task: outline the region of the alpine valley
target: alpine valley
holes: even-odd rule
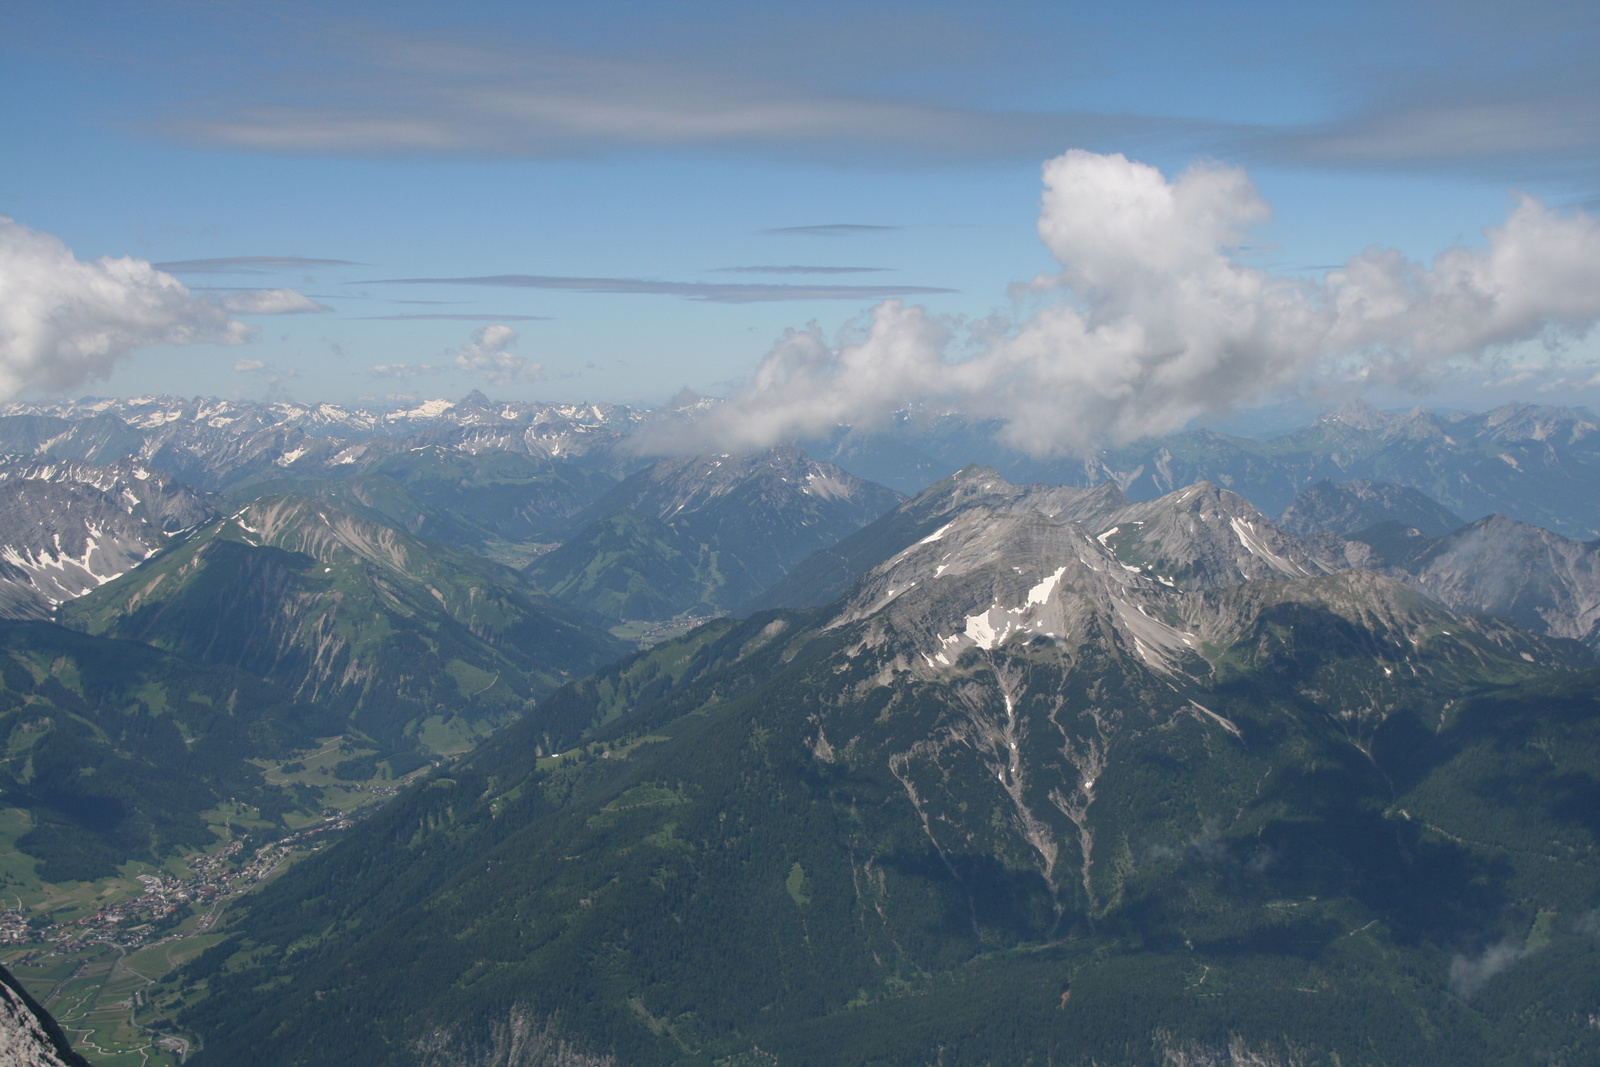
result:
[[[661,1065],[987,1064],[1312,1067],[1600,1063],[1600,702],[1599,421],[1581,409],[1511,406],[1484,414],[1384,413],[1354,405],[1266,442],[1196,431],[1071,461],[1007,453],[986,425],[928,410],[751,455],[650,456],[650,427],[699,419],[710,401],[667,410],[502,403],[478,395],[391,412],[166,398],[7,407],[0,417],[0,612],[0,849],[2,962],[93,1063],[551,1067]]]

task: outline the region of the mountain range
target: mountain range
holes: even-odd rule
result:
[[[971,462],[990,465],[1011,481],[1087,486],[1113,480],[1133,499],[1151,499],[1204,479],[1241,493],[1269,514],[1278,514],[1304,489],[1325,479],[1340,482],[1368,480],[1415,489],[1467,520],[1497,512],[1578,539],[1600,538],[1600,421],[1585,409],[1510,403],[1485,413],[1383,412],[1359,402],[1328,412],[1304,429],[1260,441],[1201,429],[1109,448],[1084,458],[1032,456],[997,442],[998,424],[925,409],[901,411],[886,426],[868,430],[842,426],[822,438],[798,442],[810,456],[908,494]],[[431,445],[475,455],[506,451],[621,479],[653,461],[638,449],[639,432],[658,422],[692,422],[717,406],[715,401],[656,411],[611,405],[539,404],[493,401],[477,391],[458,401],[434,400],[389,413],[316,405],[157,397],[0,406],[0,453],[103,463],[136,457],[186,483],[211,491],[275,477],[343,478],[360,473],[403,451]]]
[[[474,1060],[519,1024],[579,1063],[1227,1062],[1448,1064],[1505,1060],[1532,1043],[1575,1063],[1600,1051],[1600,1040],[1576,1008],[1600,990],[1600,951],[1586,918],[1600,888],[1595,674],[1586,649],[1480,616],[1456,615],[1391,578],[1363,569],[1326,573],[1236,494],[1202,485],[1141,506],[1082,489],[1020,489],[973,468],[902,505],[944,520],[930,531],[903,526],[889,553],[830,606],[715,623],[568,685],[464,759],[250,901],[224,941],[177,977],[164,1001],[205,1043],[197,1064],[262,1055],[277,1063],[421,1064]]]
[[[416,784],[228,910],[203,953],[147,990],[138,1018],[188,1035],[196,1063],[447,1065],[1014,1063],[1196,1065],[1577,1063],[1600,1057],[1592,1016],[1600,993],[1600,610],[1593,418],[1583,411],[1512,406],[1482,415],[1384,414],[1353,405],[1267,442],[1192,432],[1067,462],[1004,452],[985,425],[927,412],[753,455],[645,456],[637,444],[652,419],[694,420],[711,402],[655,414],[605,406],[504,404],[479,395],[392,412],[161,398],[8,407],[0,417],[0,611],[1,883],[21,895],[236,841],[242,856],[324,810],[335,782],[417,776]]]

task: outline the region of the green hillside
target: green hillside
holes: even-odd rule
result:
[[[340,733],[340,717],[319,706],[295,702],[284,690],[229,667],[200,665],[137,643],[88,636],[45,623],[0,622],[0,735],[6,744],[0,766],[0,802],[22,814],[26,828],[14,836],[14,847],[38,861],[37,875],[48,883],[108,877],[129,860],[156,861],[172,853],[216,844],[210,825],[222,822],[218,807],[249,811],[246,822],[281,826],[285,812],[320,813],[319,792],[293,783],[268,784],[255,760],[281,760],[315,745],[318,737]],[[5,830],[22,829],[8,816]]]
[[[558,547],[534,560],[526,570],[527,577],[558,599],[608,619],[669,619],[685,612],[715,613],[728,598],[724,594],[726,578],[719,569],[719,553],[658,519],[625,508],[595,522]]]
[[[457,749],[524,710],[531,700],[611,659],[623,646],[529,586],[507,568],[310,499],[268,496],[120,579],[62,607],[61,622],[88,632],[141,641],[200,661],[237,667],[282,685],[300,699],[331,707],[383,748]]]

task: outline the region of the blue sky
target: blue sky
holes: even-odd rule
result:
[[[514,398],[661,402],[681,387],[724,395],[745,383],[787,328],[814,325],[830,341],[861,336],[874,305],[893,295],[959,323],[1029,314],[1013,286],[1062,268],[1038,236],[1042,163],[1071,149],[1124,154],[1175,176],[1197,160],[1244,168],[1273,214],[1233,256],[1282,277],[1314,277],[1377,244],[1425,264],[1448,245],[1482,246],[1482,228],[1504,222],[1515,189],[1572,212],[1600,206],[1600,11],[1585,3],[1125,4],[333,4],[0,2],[0,214],[66,243],[79,260],[130,255],[152,262],[256,331],[244,343],[142,343],[94,367],[108,377],[26,379],[80,393],[127,395],[156,391],[349,402],[485,391]],[[1378,402],[1482,406],[1510,396],[1595,403],[1593,336],[1580,320],[1550,345],[1492,346],[1428,375],[1369,390]],[[253,315],[241,291],[285,288],[328,310]],[[1322,394],[1291,384],[1277,389],[1315,402]]]

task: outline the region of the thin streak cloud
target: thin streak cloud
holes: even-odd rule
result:
[[[638,59],[543,51],[522,43],[490,48],[456,41],[373,34],[349,39],[341,54],[304,57],[322,77],[254,87],[237,96],[217,95],[182,104],[145,128],[183,142],[232,150],[320,156],[483,155],[552,159],[581,158],[634,149],[739,149],[780,156],[828,157],[852,165],[891,160],[927,163],[1000,158],[1033,159],[1064,144],[1099,144],[1192,128],[1194,121],[1089,112],[995,109],[910,100],[870,93],[836,93],[671,59]]]
[[[269,256],[243,256],[175,261],[153,264],[155,269],[171,273],[212,274],[264,274],[279,271],[288,271],[325,266],[358,266],[363,264],[348,260]]]
[[[762,274],[787,275],[836,275],[889,272],[890,268],[874,267],[785,265],[787,266],[749,266],[714,268],[707,273]]]
[[[497,275],[480,277],[379,279],[356,284],[391,284],[466,285],[567,291],[602,294],[677,296],[686,299],[730,304],[765,302],[844,299],[853,300],[943,294],[957,292],[949,288],[917,286],[819,285],[677,282],[650,281],[640,279],[520,275]]]
[[[903,228],[898,226],[865,224],[837,223],[833,224],[808,225],[773,228],[762,232],[773,235],[792,235],[830,237],[841,237],[898,230]]]
[[[526,321],[551,321],[549,316],[474,314],[464,314],[436,313],[432,314],[405,314],[353,317],[358,321],[400,321],[423,320],[485,322]]]

